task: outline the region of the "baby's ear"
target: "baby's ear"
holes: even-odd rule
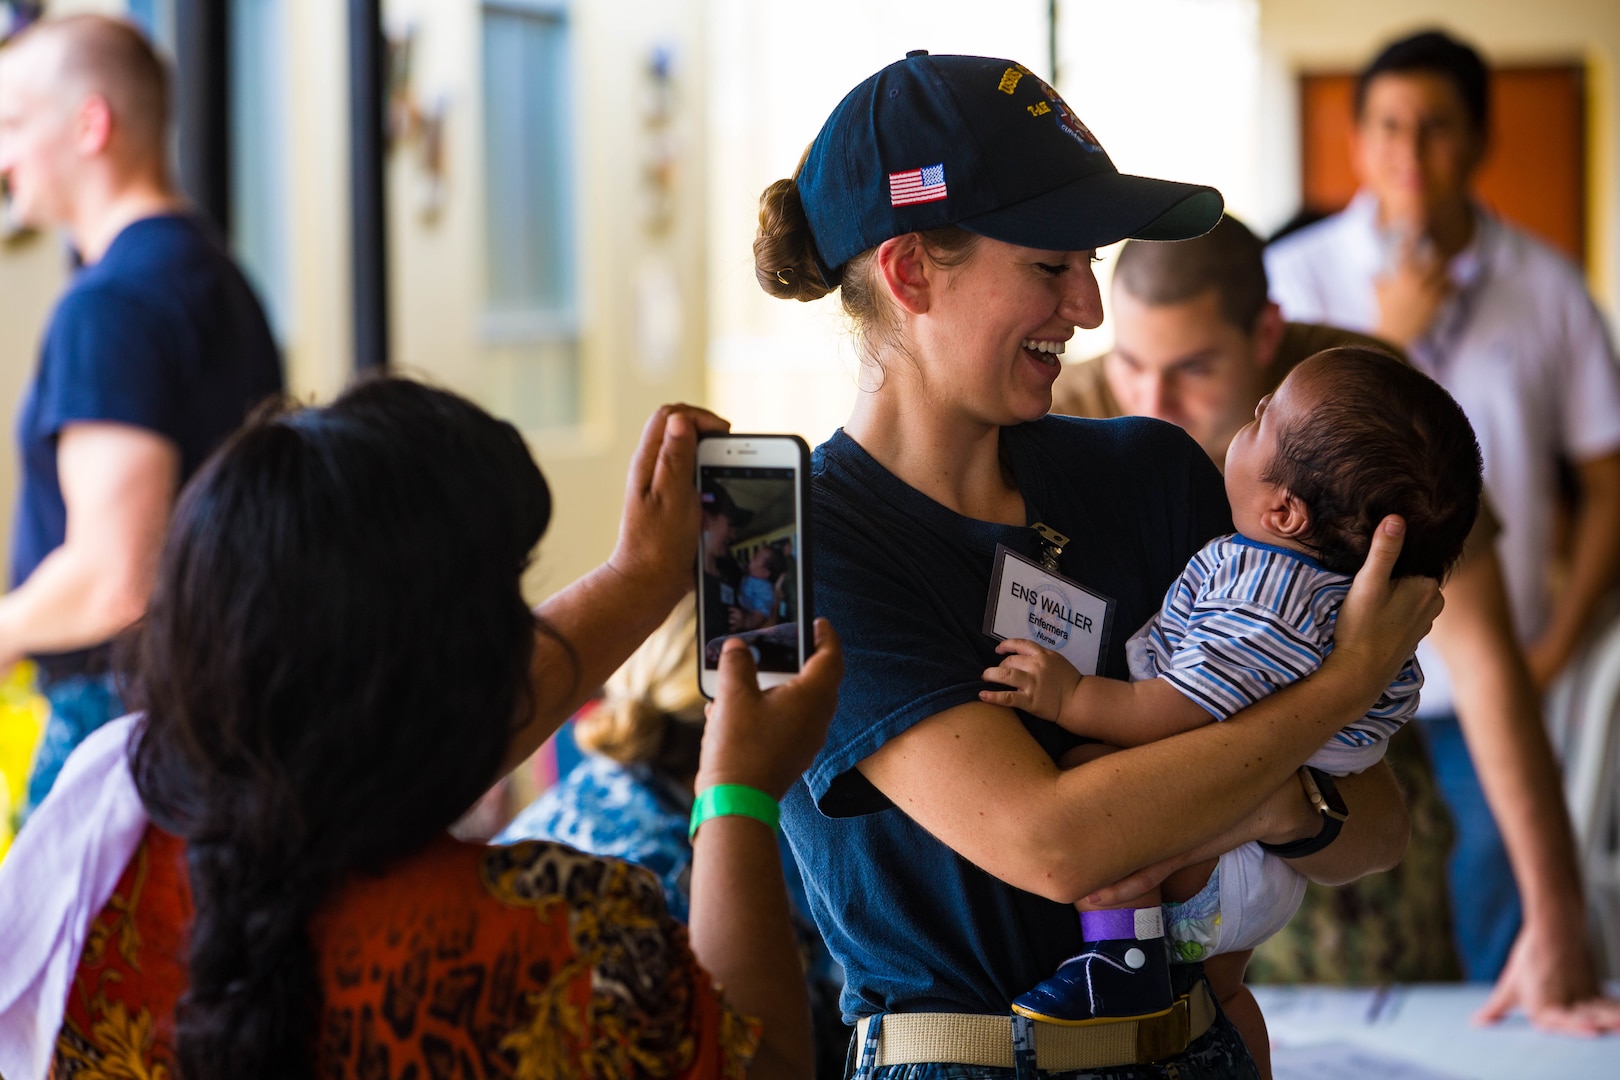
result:
[[[1262,523],[1266,529],[1275,535],[1292,540],[1301,541],[1309,535],[1311,524],[1309,513],[1303,501],[1286,489],[1279,487],[1271,504],[1262,515]]]

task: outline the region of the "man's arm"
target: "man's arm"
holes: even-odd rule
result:
[[[21,586],[0,599],[0,662],[9,664],[28,654],[66,651],[101,644],[114,636],[143,614],[155,576],[157,561],[178,485],[180,464],[178,448],[171,440],[145,428],[100,421],[70,423],[57,436],[57,470],[67,513],[64,543],[48,555]]]
[[[1579,490],[1579,501],[1573,522],[1571,562],[1568,580],[1557,599],[1545,632],[1527,648],[1529,668],[1536,686],[1544,690],[1565,667],[1577,649],[1601,599],[1620,579],[1620,451],[1577,464],[1575,469]]]
[[[1620,1002],[1602,997],[1588,941],[1584,899],[1557,767],[1541,719],[1538,698],[1513,637],[1499,563],[1494,551],[1488,547],[1467,557],[1443,588],[1447,607],[1434,624],[1431,637],[1450,671],[1468,673],[1454,682],[1456,709],[1471,757],[1504,841],[1523,903],[1524,923],[1509,962],[1480,1018],[1496,1021],[1516,1006],[1523,1007],[1537,1027],[1553,1030],[1595,1031],[1620,1026]]]

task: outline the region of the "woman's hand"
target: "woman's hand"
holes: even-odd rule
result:
[[[1392,581],[1390,576],[1401,549],[1406,523],[1396,515],[1385,517],[1373,534],[1366,562],[1357,574],[1336,620],[1333,651],[1327,662],[1336,666],[1353,663],[1364,674],[1367,684],[1380,690],[1395,678],[1444,605],[1437,580],[1425,577],[1407,577]]]
[[[729,430],[729,422],[704,409],[686,404],[664,405],[648,420],[629,468],[624,507],[616,547],[605,565],[661,601],[667,596],[666,610],[691,587],[700,530],[700,511],[695,479],[696,446],[699,433],[723,433]]]
[[[739,638],[724,643],[719,663],[719,689],[716,699],[708,706],[696,787],[699,792],[715,784],[746,784],[779,799],[808,767],[824,741],[836,704],[844,666],[839,639],[825,618],[815,621],[815,648],[799,675],[787,683],[761,692],[751,652]]]

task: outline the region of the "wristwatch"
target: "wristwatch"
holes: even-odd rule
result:
[[[1269,853],[1285,858],[1298,858],[1321,851],[1338,837],[1348,816],[1348,811],[1338,791],[1332,775],[1311,766],[1301,767],[1298,775],[1308,798],[1321,817],[1320,829],[1314,836],[1283,844],[1260,843],[1260,847]]]

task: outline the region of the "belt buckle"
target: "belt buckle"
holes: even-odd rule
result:
[[[1145,1063],[1152,1063],[1181,1054],[1190,1043],[1190,1008],[1187,996],[1179,996],[1168,1013],[1140,1021],[1137,1028],[1137,1061]]]

